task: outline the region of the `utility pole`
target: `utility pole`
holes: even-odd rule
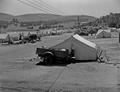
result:
[[[0,34],[1,32],[1,26],[0,28]]]
[[[80,27],[80,20],[78,15],[76,19],[77,22],[75,22],[76,28],[75,34],[78,33],[79,34],[81,32]]]
[[[78,15],[77,19],[78,23],[78,32],[81,32],[80,27],[80,19]]]
[[[77,25],[79,31],[79,23],[80,25],[79,20],[79,15],[77,18]]]
[[[119,44],[120,42],[120,31],[119,33]]]

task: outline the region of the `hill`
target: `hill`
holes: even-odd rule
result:
[[[15,17],[19,19],[22,21],[30,22],[33,21],[49,21],[57,19],[63,16],[58,15],[48,14],[24,14],[26,15],[20,15]]]
[[[21,21],[31,22],[35,21],[33,22],[38,21],[63,21],[65,22],[68,21],[66,22],[73,21],[77,20],[77,16],[79,16],[79,15],[69,16],[70,15],[66,16],[59,15],[49,14],[26,14],[17,16],[11,15],[10,14],[0,13],[0,21],[9,21],[13,19],[14,18],[15,18]],[[84,22],[89,21],[96,19],[95,17],[84,15],[80,15],[80,19],[80,21]]]
[[[9,14],[1,13],[0,14],[0,21],[9,21],[13,19],[14,18],[16,17],[14,16]]]
[[[80,23],[81,22],[87,22],[96,20],[96,18],[91,16],[84,15],[70,15],[64,16],[60,15],[48,14],[26,14],[17,16],[1,13],[0,14],[0,25],[3,26],[1,25],[5,25],[9,22],[6,21],[11,21],[16,22],[12,20],[15,19],[16,19],[21,22],[23,23],[21,24],[30,25],[40,25],[41,23],[45,23],[47,25],[53,25],[58,24],[62,25],[66,28],[72,27],[76,24],[74,23],[77,23],[78,16],[79,16]]]
[[[77,20],[77,15],[74,16],[64,16],[60,15],[46,14],[24,14],[26,15],[15,16],[18,18],[22,20],[23,21],[28,21],[26,22],[33,21],[60,21],[64,22],[75,21]],[[97,18],[94,17],[85,15],[78,15],[80,17],[80,21],[84,22],[91,21]]]

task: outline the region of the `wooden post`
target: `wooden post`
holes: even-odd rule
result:
[[[119,44],[120,42],[120,31],[119,33]]]
[[[80,27],[80,19],[78,15],[78,28],[79,34],[81,32]]]

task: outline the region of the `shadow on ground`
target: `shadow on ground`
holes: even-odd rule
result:
[[[88,60],[74,60],[71,62],[62,61],[60,62],[61,61],[54,63],[50,64],[42,62],[38,62],[36,65],[49,66],[66,66],[70,64],[83,63],[91,63],[89,62],[93,63],[91,62],[96,62],[98,61]]]

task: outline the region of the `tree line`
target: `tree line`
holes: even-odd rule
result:
[[[105,27],[103,26],[108,27],[120,28],[120,13],[110,13],[109,15],[103,16],[99,18],[98,18],[94,21],[84,24],[85,25],[92,26],[96,27],[94,26],[101,26]]]

